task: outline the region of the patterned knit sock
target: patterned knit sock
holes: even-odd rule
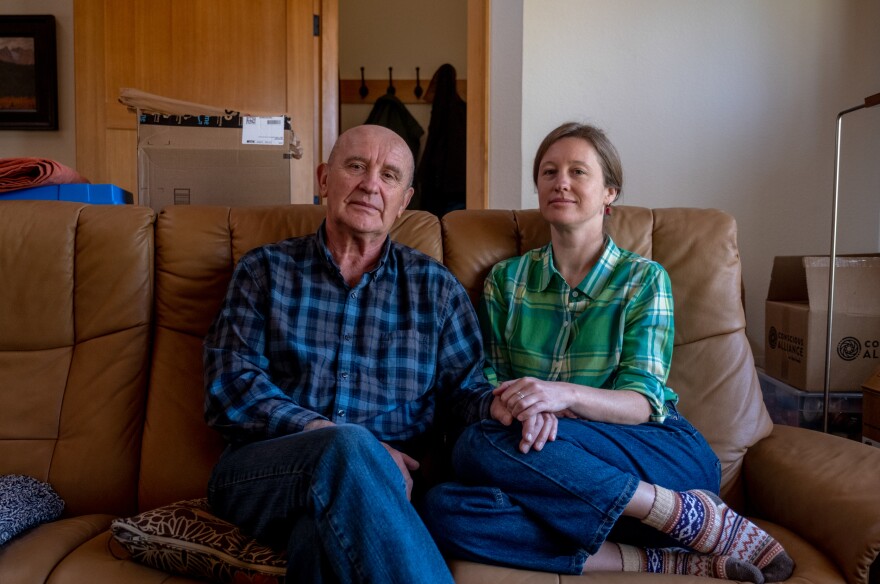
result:
[[[777,541],[764,531],[731,509],[712,493],[700,490],[676,492],[655,485],[656,495],[654,504],[648,516],[642,522],[667,534],[683,545],[699,553],[732,557],[757,567],[762,573],[767,582],[775,582],[787,579],[793,571],[794,563]]]
[[[728,556],[699,554],[673,548],[657,549],[647,549],[618,544],[620,549],[624,572],[643,572],[685,575],[743,581],[758,584],[764,584],[764,577],[758,568],[746,562]]]

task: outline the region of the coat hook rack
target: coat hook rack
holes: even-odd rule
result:
[[[420,85],[420,68],[416,66],[416,85],[414,89],[414,93],[417,99],[421,99],[423,93],[423,89]]]
[[[374,78],[366,78],[366,66],[359,66],[360,72],[360,79],[352,70],[352,78],[339,78],[340,98],[340,104],[363,105],[368,105],[373,103],[384,95],[393,95],[406,104],[431,105],[423,99],[430,88],[428,82],[424,86],[421,82],[421,67],[415,67],[415,78],[394,79],[393,67],[389,66],[387,80],[381,76]],[[458,79],[457,84],[459,95],[466,95],[467,89],[467,80]]]
[[[393,83],[393,78],[392,73],[393,67],[388,66],[389,76],[389,85],[387,89],[387,93],[393,96],[396,92],[396,90]]]
[[[365,99],[369,92],[369,90],[366,84],[364,74],[364,67],[360,67],[361,79],[361,83],[360,87],[358,91],[361,99]]]

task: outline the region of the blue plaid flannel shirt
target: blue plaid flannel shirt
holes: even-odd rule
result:
[[[223,304],[204,341],[206,397],[205,420],[232,442],[250,442],[298,432],[309,422],[318,418],[364,426],[380,440],[400,445],[421,435],[436,422],[463,425],[488,417],[492,389],[483,375],[481,337],[474,310],[463,287],[445,267],[423,254],[387,239],[379,264],[352,289],[344,281],[326,246],[323,225],[316,234],[267,245],[249,252],[237,263]]]

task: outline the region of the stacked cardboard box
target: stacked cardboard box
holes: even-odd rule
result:
[[[139,203],[160,210],[165,206],[206,204],[232,206],[289,204],[291,200],[291,167],[295,146],[289,118],[285,116],[246,116],[235,113],[227,115],[173,115],[140,113],[138,117],[138,181]]]
[[[880,447],[880,366],[874,372],[862,385],[863,393],[863,427],[862,434],[864,442],[876,446]]]
[[[824,391],[828,303],[829,263],[828,256],[778,256],[774,261],[765,309],[765,371],[771,376],[801,390],[815,392]],[[880,363],[880,254],[836,257],[834,309],[831,344],[830,391],[857,392],[863,382]]]

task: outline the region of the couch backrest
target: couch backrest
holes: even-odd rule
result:
[[[324,207],[308,205],[257,208],[169,207],[160,214],[156,226],[155,334],[142,453],[139,506],[146,509],[188,497],[203,496],[211,468],[222,450],[222,441],[203,421],[202,341],[223,297],[235,262],[248,250],[264,243],[315,232],[324,216]],[[681,396],[681,410],[705,434],[723,463],[724,496],[737,498],[736,482],[745,450],[769,433],[772,425],[764,407],[745,330],[741,296],[741,275],[734,218],[720,211],[696,209],[649,209],[617,206],[609,228],[617,244],[662,263],[671,276],[676,309],[675,351],[669,383]],[[464,285],[476,304],[487,271],[498,261],[547,243],[550,230],[537,211],[485,211],[453,211],[441,221],[424,212],[407,212],[396,225],[391,237],[443,260]]]
[[[156,254],[155,333],[142,455],[142,469],[139,488],[139,505],[144,510],[185,498],[204,496],[209,474],[223,447],[218,434],[208,428],[203,419],[204,395],[202,364],[202,341],[224,297],[234,264],[248,250],[263,244],[315,232],[324,217],[324,207],[311,205],[239,208],[183,206],[167,208],[159,214],[156,227]],[[441,260],[442,254],[439,220],[432,215],[422,212],[407,212],[395,224],[391,237]]]
[[[668,272],[672,282],[675,307],[675,328],[674,355],[668,383],[681,396],[680,409],[707,438],[723,464],[722,493],[729,498],[738,498],[737,480],[745,450],[770,433],[772,424],[764,405],[751,351],[745,332],[745,318],[741,297],[741,267],[737,244],[736,222],[729,214],[709,209],[650,209],[616,205],[608,230],[619,246],[659,262]],[[546,244],[549,240],[549,228],[537,210],[509,211],[492,210],[476,211],[454,211],[443,218],[444,262],[465,286],[474,302],[478,300],[484,279],[492,265],[498,261]]]
[[[153,294],[153,210],[131,206],[97,206],[55,201],[0,201],[0,474],[25,474],[51,483],[66,503],[66,516],[95,512],[126,514],[135,511],[139,452],[141,441]]]

